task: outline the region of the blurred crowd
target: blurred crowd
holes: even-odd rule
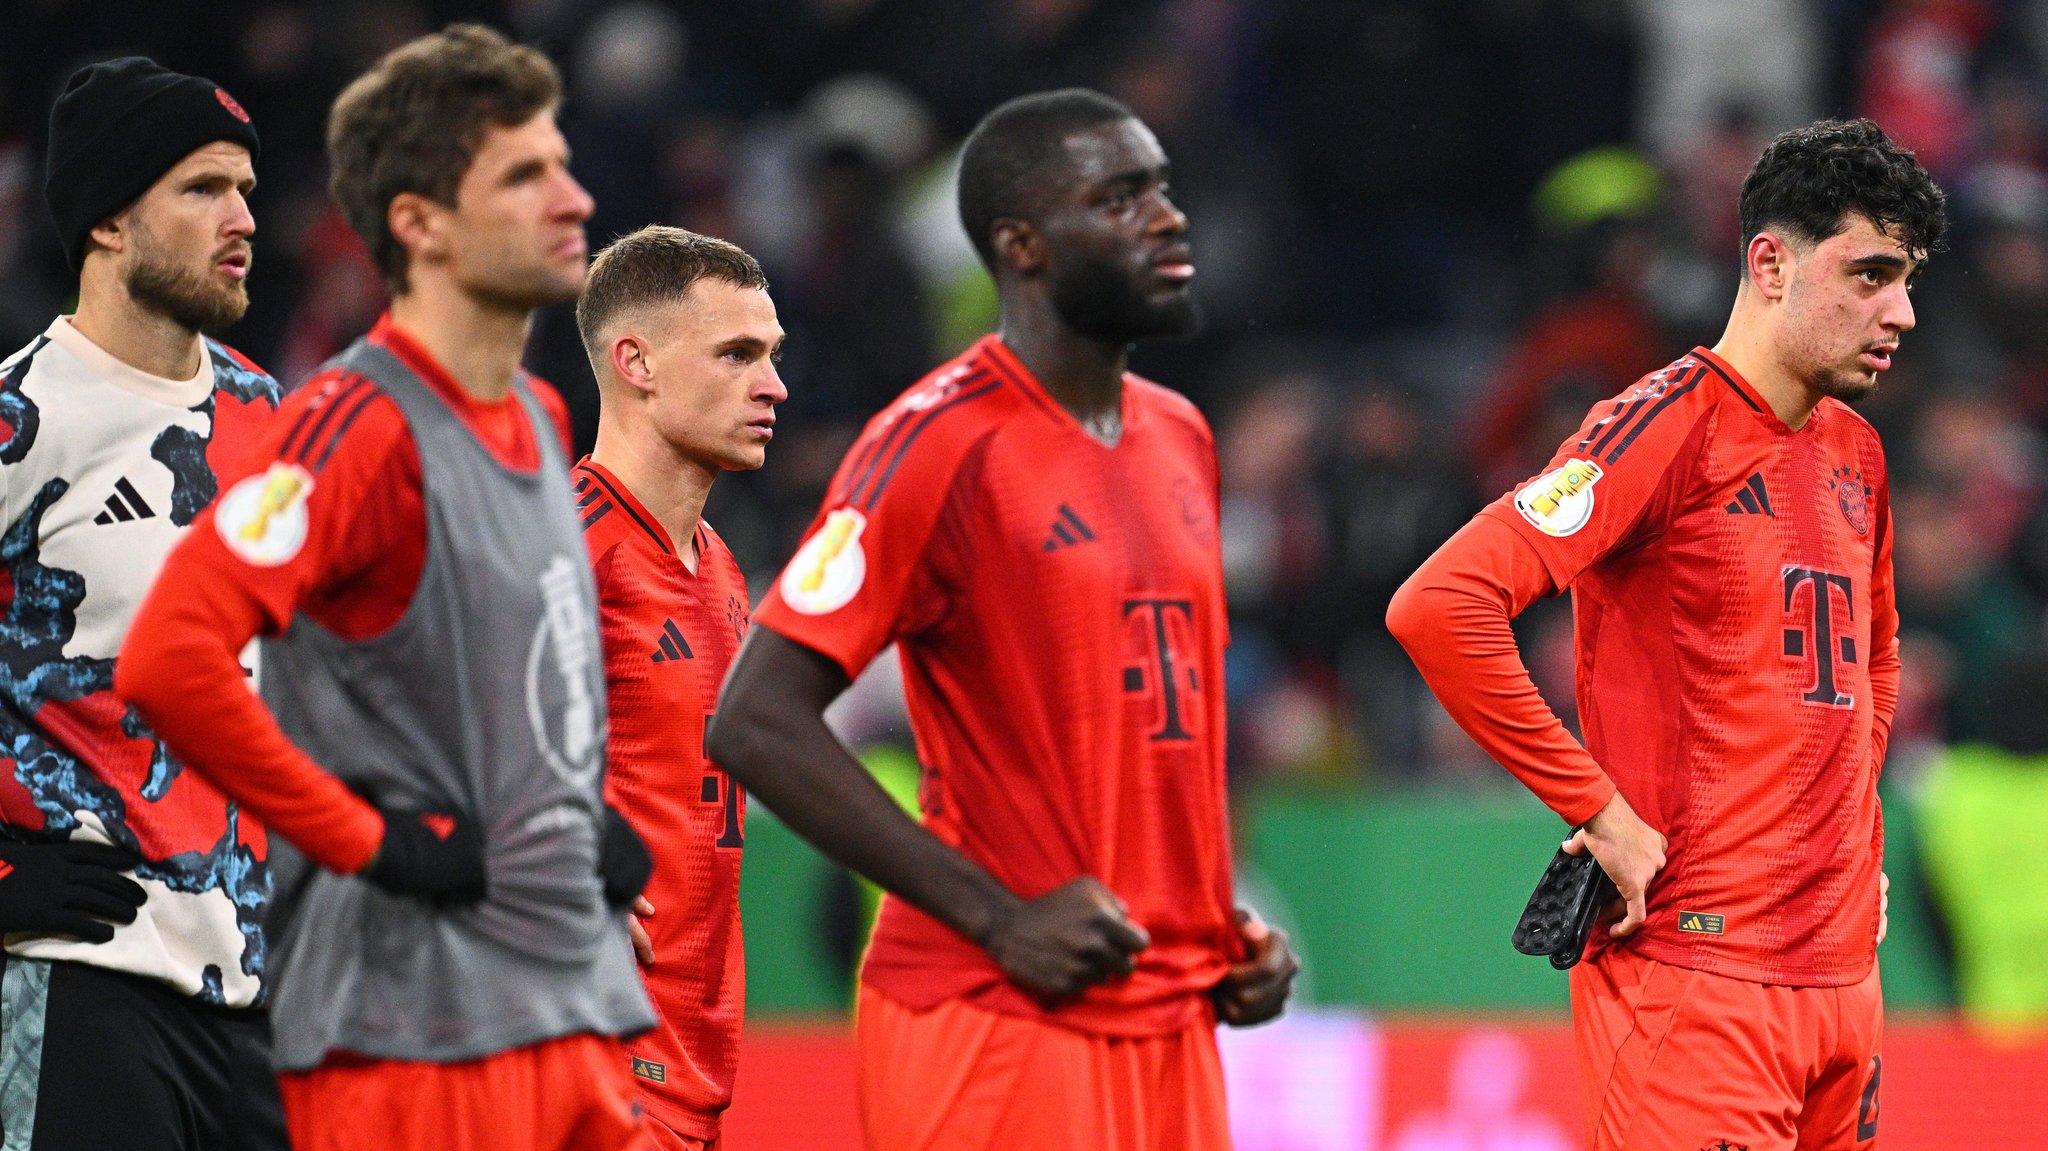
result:
[[[1955,239],[1917,289],[1920,326],[1864,411],[1886,436],[1892,467],[1906,682],[1893,742],[1896,765],[1938,746],[1988,737],[2007,669],[2048,643],[2048,513],[2042,457],[2048,412],[2048,0],[703,0],[8,0],[0,53],[0,347],[19,347],[67,305],[70,281],[41,200],[44,119],[60,79],[86,60],[135,51],[222,82],[254,115],[262,136],[254,306],[229,339],[289,384],[367,327],[383,304],[376,274],[326,196],[321,142],[326,108],[343,83],[384,50],[453,19],[481,19],[548,50],[565,69],[574,171],[596,197],[593,244],[654,221],[732,238],[762,259],[789,337],[783,371],[792,391],[767,469],[720,485],[709,512],[755,581],[770,579],[808,519],[838,457],[869,413],[993,323],[993,294],[952,214],[951,161],[964,130],[1002,98],[1043,87],[1087,83],[1124,99],[1157,131],[1175,165],[1174,196],[1190,214],[1208,326],[1200,338],[1144,350],[1133,367],[1194,397],[1219,433],[1232,622],[1233,769],[1242,777],[1505,782],[1445,720],[1380,623],[1389,595],[1411,569],[1484,502],[1537,469],[1590,404],[1720,333],[1740,261],[1734,197],[1747,167],[1775,131],[1824,115],[1871,114],[1918,153],[1951,195]],[[565,308],[539,321],[529,362],[568,396],[584,447],[594,434],[595,393]],[[1569,609],[1560,601],[1519,621],[1539,687],[1570,715]]]

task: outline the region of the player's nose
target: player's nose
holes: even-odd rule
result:
[[[579,221],[587,220],[594,212],[594,198],[567,169],[563,168],[560,173],[562,197],[557,203],[558,211],[564,216]]]
[[[1885,310],[1881,321],[1884,327],[1895,333],[1902,333],[1912,329],[1916,323],[1916,316],[1911,296],[1902,284],[1897,284],[1887,293]]]

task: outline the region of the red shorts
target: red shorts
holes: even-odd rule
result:
[[[469,1061],[454,1063],[333,1058],[314,1070],[278,1076],[293,1151],[644,1151],[646,1146],[635,1090],[618,1040],[581,1033]]]
[[[1585,1117],[1592,1151],[1795,1151],[1873,1151],[1877,1144],[1883,1015],[1878,971],[1849,986],[1808,988],[1767,985],[1663,964],[1613,947],[1571,971],[1571,997]]]
[[[1097,1035],[987,1010],[953,999],[921,1013],[863,985],[860,991],[855,1032],[859,1104],[866,1145],[874,1151],[953,1151],[957,1149],[1029,1148],[1033,1151],[1229,1151],[1231,1146],[1213,1022],[1205,1020],[1167,1035],[1132,1038]]]

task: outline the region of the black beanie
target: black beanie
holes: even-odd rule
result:
[[[65,252],[74,270],[81,268],[92,228],[130,205],[173,166],[197,148],[216,141],[231,141],[257,153],[259,139],[246,111],[214,82],[168,70],[144,57],[129,56],[89,65],[73,73],[51,111],[45,191]]]

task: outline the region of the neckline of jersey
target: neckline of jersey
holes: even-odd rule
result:
[[[520,401],[517,385],[498,401],[481,399],[468,392],[417,338],[398,325],[388,308],[378,318],[365,338],[389,351],[453,412],[466,431],[498,465],[516,476],[529,477],[539,473],[544,453],[538,439],[543,433]],[[503,411],[509,406],[528,436],[534,463],[526,467],[518,466],[479,433],[475,418]],[[507,451],[516,451],[519,445],[505,445]]]
[[[215,389],[215,371],[211,350],[202,339],[199,367],[192,377],[182,380],[156,376],[130,364],[103,348],[75,326],[70,316],[58,316],[46,330],[45,336],[84,365],[88,372],[109,385],[144,400],[183,410],[189,410],[202,404]]]
[[[604,465],[587,455],[576,463],[576,469],[590,472],[623,507],[665,553],[674,558],[684,573],[694,579],[698,575],[681,562],[681,557],[664,525],[650,512],[631,489]],[[700,571],[705,547],[704,533],[707,526],[700,516],[698,527],[692,538],[697,547]]]
[[[1126,370],[1121,377],[1120,414],[1122,433],[1115,443],[1107,443],[1090,433],[1071,412],[1050,393],[998,334],[990,333],[979,342],[978,350],[996,372],[1016,385],[1052,419],[1097,448],[1112,452],[1128,441],[1138,422],[1133,385],[1138,378]]]
[[[1691,354],[1725,382],[1738,398],[1767,426],[1773,430],[1788,435],[1799,435],[1816,426],[1816,422],[1822,415],[1822,405],[1817,405],[1800,428],[1795,429],[1785,423],[1738,370],[1705,346],[1696,346]]]

